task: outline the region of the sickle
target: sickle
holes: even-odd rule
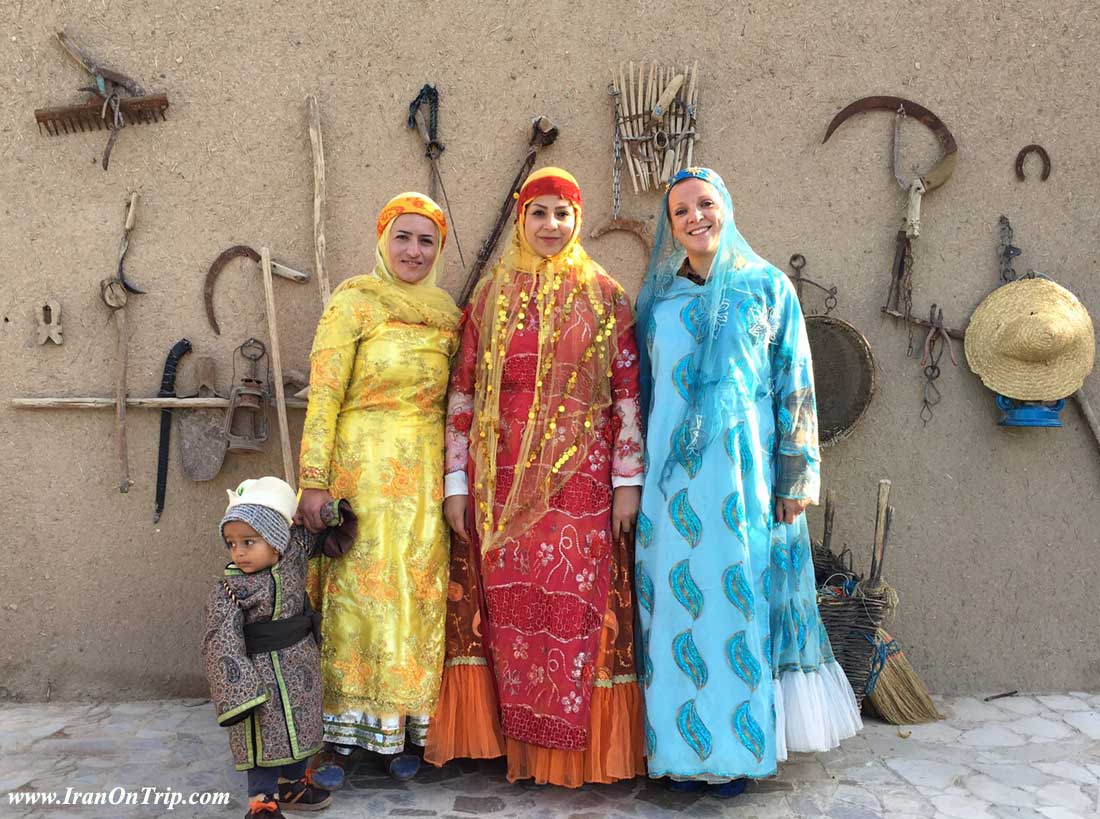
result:
[[[253,248],[243,245],[237,245],[229,248],[221,253],[211,265],[205,277],[204,290],[204,301],[208,320],[215,333],[220,335],[220,328],[215,315],[213,303],[214,287],[218,275],[229,261],[237,257],[246,257],[258,263],[260,262],[260,255]]]
[[[931,129],[941,144],[944,152],[942,157],[922,179],[926,192],[941,186],[952,174],[956,166],[958,146],[953,136],[943,122],[932,112],[917,103],[896,96],[868,96],[855,101],[848,105],[833,118],[828,127],[823,142],[827,142],[832,134],[843,122],[856,114],[873,110],[883,110],[895,112],[901,107],[905,114],[916,119]]]

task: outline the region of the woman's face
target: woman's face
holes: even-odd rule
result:
[[[422,280],[430,271],[438,253],[438,231],[434,221],[420,214],[403,214],[396,217],[391,229],[387,249],[390,268],[395,276],[403,282],[414,284]]]
[[[673,237],[690,256],[712,256],[717,252],[723,219],[718,192],[709,182],[696,178],[689,178],[675,185],[670,191],[668,206]]]
[[[533,198],[526,206],[524,225],[524,236],[529,246],[536,252],[545,257],[550,257],[562,250],[572,235],[576,224],[576,217],[572,204],[567,200],[552,193]]]

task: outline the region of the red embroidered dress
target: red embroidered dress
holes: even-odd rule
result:
[[[636,342],[630,305],[621,287],[584,255],[591,277],[588,298],[547,297],[548,315],[529,309],[501,348],[496,403],[495,481],[478,474],[469,441],[480,439],[477,395],[480,352],[486,350],[485,335],[496,331],[497,311],[485,308],[493,288],[479,286],[468,314],[450,387],[446,433],[448,496],[470,490],[470,545],[453,538],[447,630],[447,655],[441,702],[429,731],[427,760],[439,764],[454,756],[509,756],[510,778],[529,777],[569,785],[627,777],[642,773],[641,702],[634,670],[630,544],[614,542],[610,529],[613,485],[640,485],[643,469]],[[522,461],[541,457],[562,465],[563,480],[551,481],[559,469],[540,472],[554,490],[539,498],[537,491],[508,498]],[[509,293],[535,294],[550,274],[516,271],[507,286]],[[586,350],[603,338],[610,353],[607,362],[595,368]],[[465,725],[499,709],[501,728]],[[554,376],[549,375],[544,359],[551,324]],[[554,391],[550,382],[579,383],[577,391]],[[561,283],[561,293],[570,289],[572,268]],[[511,521],[533,511],[537,515],[513,526]],[[492,486],[494,499],[491,516],[486,496]],[[484,542],[484,534],[502,534]],[[492,649],[487,659],[483,641]]]

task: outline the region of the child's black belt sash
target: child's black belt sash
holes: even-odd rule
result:
[[[316,642],[320,644],[320,627],[321,615],[313,611],[307,597],[303,614],[279,620],[259,622],[244,625],[243,630],[247,654],[252,655],[271,652],[292,646],[312,634]]]

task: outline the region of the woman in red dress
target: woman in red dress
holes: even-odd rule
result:
[[[447,404],[445,515],[453,531],[445,666],[440,701],[429,730],[426,760],[438,765],[456,757],[507,757],[509,778],[577,787],[587,781],[610,782],[644,773],[642,707],[633,654],[632,544],[643,472],[636,349],[631,308],[623,289],[579,245],[583,202],[576,181],[566,171],[547,167],[530,175],[519,193],[515,230],[508,251],[472,294]]]

